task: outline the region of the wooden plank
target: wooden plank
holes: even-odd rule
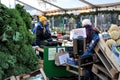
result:
[[[19,80],[29,78],[31,76],[28,74],[21,74],[23,75],[16,76],[16,80]]]
[[[110,77],[112,76],[108,73],[107,69],[105,69],[105,67],[101,65],[97,64],[93,64],[93,66],[103,72]]]
[[[80,62],[80,67],[82,67],[90,65],[94,63],[99,62],[98,58],[96,54],[94,54],[83,58],[79,58],[81,59],[77,62]],[[90,60],[89,62],[87,61]]]
[[[44,72],[43,68],[40,68],[40,71],[44,79],[45,80],[47,80],[47,78]]]
[[[79,68],[74,66],[68,65],[66,66],[66,70],[74,74],[79,75],[79,72],[77,71],[71,70],[70,66],[71,67],[73,67],[78,69]]]
[[[92,71],[92,72],[102,80],[109,80],[104,74],[100,73],[99,72],[98,66],[94,65],[93,64]],[[104,70],[103,67],[102,69]],[[100,67],[100,69],[101,69],[101,68]]]
[[[80,67],[79,69],[78,66],[68,65],[66,67],[66,70],[72,73],[77,75],[84,76],[85,74],[85,70],[84,69]],[[76,71],[71,69],[72,68],[76,68],[77,70]]]
[[[80,65],[82,67],[90,65],[94,63],[95,62],[90,62]]]
[[[16,80],[15,76],[12,76],[10,77],[4,80]]]
[[[120,72],[119,75],[118,80],[120,80]]]
[[[117,72],[114,68],[113,70],[113,67],[108,61],[102,52],[103,51],[99,52],[98,48],[95,48],[95,51],[98,56],[106,68],[108,72],[109,72],[113,79],[114,78],[115,78],[118,72],[118,70]],[[98,47],[97,45],[96,47]]]
[[[67,66],[69,66],[73,67],[77,69],[80,67],[78,66],[67,64]]]
[[[44,79],[45,80],[47,80],[47,78],[42,68],[40,68],[40,69],[30,73],[31,74],[25,74],[17,76],[16,75],[16,80],[26,79],[37,75],[39,74],[43,74],[42,75]]]
[[[101,74],[93,73],[100,78],[102,80],[110,80],[107,78],[105,78],[107,77]]]
[[[118,61],[117,61],[113,55],[112,51],[110,49],[106,44],[103,38],[101,37],[100,36],[100,40],[98,44],[99,48],[101,49],[105,56],[105,58],[106,56],[110,64],[112,64],[112,67],[115,68],[120,72],[120,65]]]

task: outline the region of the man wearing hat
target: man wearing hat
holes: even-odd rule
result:
[[[47,40],[51,39],[51,34],[48,26],[47,19],[45,16],[40,16],[39,19],[38,26],[37,24],[36,37],[36,45],[40,47],[42,47],[43,44],[45,40]]]

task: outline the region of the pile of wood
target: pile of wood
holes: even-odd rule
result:
[[[38,70],[34,71],[29,74],[24,74],[17,76],[12,76],[4,80],[24,80],[35,76],[41,74],[43,76],[44,80],[48,80],[42,68],[41,68]]]
[[[104,39],[101,37],[100,36],[100,40],[94,50],[95,50],[95,51],[97,55],[100,60],[101,61],[99,62],[103,64],[98,64],[97,62],[97,64],[93,64],[92,71],[92,72],[102,80],[120,80],[120,75],[119,77],[120,73],[120,65],[118,61],[117,62],[116,58],[114,54],[109,48],[106,44]]]
[[[95,74],[95,76],[101,80],[120,80],[120,64],[118,60],[117,60],[115,55],[114,54],[110,49],[105,42],[105,41],[102,36],[101,36],[99,41],[94,49],[95,53],[95,54],[88,57],[82,58],[80,58],[78,62],[79,64],[79,66],[67,65],[66,70],[72,73],[76,74],[80,76],[84,76],[85,67],[87,66],[91,66],[92,63],[92,67],[91,71]],[[86,62],[86,60],[91,60],[91,62]],[[76,69],[73,69],[74,68]]]

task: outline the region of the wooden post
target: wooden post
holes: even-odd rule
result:
[[[95,15],[95,25],[93,26],[97,27],[97,15]]]

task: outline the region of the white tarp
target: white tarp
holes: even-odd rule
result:
[[[84,3],[79,0],[45,0],[47,1],[62,8],[67,9],[65,8],[69,9],[72,8],[76,8],[86,6],[88,5]],[[43,0],[19,0],[29,5],[31,5],[31,6],[43,11],[47,11],[54,10],[58,9],[58,8],[51,5],[42,1]],[[111,3],[120,2],[120,0],[85,0],[91,3],[96,5],[99,4],[104,4]],[[18,3],[18,1],[16,0],[1,0],[1,2],[7,6],[8,7],[9,7],[13,8],[15,4],[15,2]],[[31,10],[36,10],[32,8],[30,9],[25,8],[28,10],[26,11],[33,12],[35,12]]]

